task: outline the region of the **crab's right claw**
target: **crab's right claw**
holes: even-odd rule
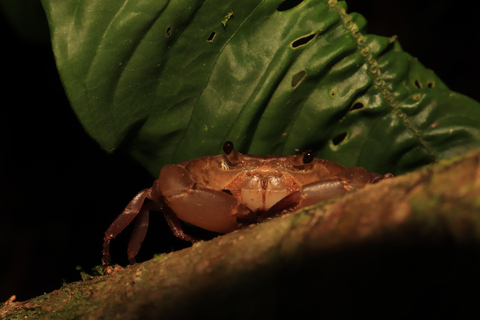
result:
[[[225,192],[200,187],[196,187],[187,170],[180,166],[174,165],[167,165],[161,171],[158,181],[159,188],[169,209],[174,212],[179,219],[204,229],[224,234],[235,230],[240,227],[237,219],[241,220],[252,213],[245,205],[239,203],[237,199],[230,194]]]

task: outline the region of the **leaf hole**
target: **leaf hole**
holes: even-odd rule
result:
[[[216,32],[214,30],[209,36],[207,40],[208,42],[212,43],[215,36],[216,36]]]
[[[340,145],[339,144],[343,141],[344,141],[347,136],[347,132],[344,132],[336,136],[331,140],[334,146]]]
[[[301,70],[293,75],[292,78],[291,84],[292,88],[295,88],[306,76],[306,72],[305,70]]]
[[[332,90],[329,91],[329,94],[331,98],[335,99],[337,97],[337,93],[336,91],[332,89]]]
[[[415,79],[414,85],[419,89],[422,89],[422,85],[419,79]]]
[[[166,37],[168,37],[172,34],[172,30],[173,30],[172,26],[168,26],[166,30],[166,34],[165,32]]]
[[[364,108],[365,108],[365,104],[363,102],[359,101],[355,101],[351,106],[349,111],[360,110]]]
[[[301,46],[303,46],[307,44],[316,37],[317,33],[313,33],[313,34],[308,35],[298,38],[291,43],[290,45],[292,49],[295,49]]]
[[[421,94],[416,94],[413,96],[413,100],[419,100],[421,98]]]
[[[297,6],[304,1],[302,0],[285,0],[277,7],[277,11],[281,12],[289,10]]]
[[[427,87],[430,88],[434,88],[435,86],[435,81],[428,81],[427,83]]]

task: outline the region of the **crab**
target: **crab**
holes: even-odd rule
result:
[[[251,224],[257,223],[346,193],[393,176],[389,173],[382,175],[368,171],[360,167],[347,168],[335,162],[315,158],[311,151],[289,156],[273,155],[268,156],[246,155],[236,152],[232,142],[228,141],[223,144],[223,154],[215,156],[208,156],[163,167],[158,178],[150,188],[143,189],[130,201],[122,213],[117,217],[106,231],[104,239],[102,264],[106,270],[108,266],[110,241],[118,235],[135,219],[135,224],[128,245],[127,252],[130,265],[135,263],[135,257],[139,251],[147,231],[150,211],[162,212],[171,230],[176,237],[193,243],[199,240],[183,232],[180,220],[213,232],[224,234],[240,229]]]

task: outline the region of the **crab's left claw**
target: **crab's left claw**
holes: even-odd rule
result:
[[[346,193],[360,188],[370,183],[375,183],[384,179],[394,177],[390,173],[383,175],[369,173],[366,169],[359,167],[346,168],[337,174],[334,178],[308,184],[304,186],[299,190],[290,194],[278,202],[262,215],[260,221],[279,215],[287,211],[297,210]]]

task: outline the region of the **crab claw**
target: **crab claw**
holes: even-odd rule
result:
[[[346,168],[337,174],[334,178],[322,181],[311,183],[304,186],[299,190],[290,194],[279,201],[261,216],[260,221],[279,215],[287,211],[297,210],[346,193],[360,188],[370,183],[374,183],[387,178],[394,177],[389,173],[385,175],[374,174],[374,176],[365,169],[360,167]]]
[[[246,206],[242,204],[234,197],[228,193],[201,187],[197,187],[187,170],[180,166],[174,165],[167,165],[162,169],[158,181],[158,185],[167,205],[176,215],[179,219],[204,229],[220,233],[227,233],[240,228],[241,226],[237,220],[248,219],[252,213]]]

